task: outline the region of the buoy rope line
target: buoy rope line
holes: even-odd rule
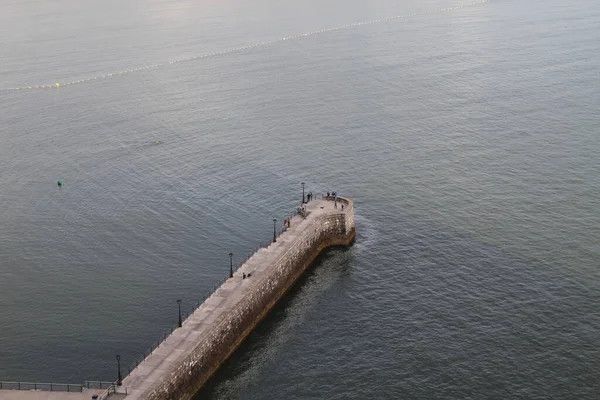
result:
[[[103,75],[62,83],[57,83],[50,85],[26,86],[20,87],[4,88],[0,90],[9,91],[56,88],[107,79],[118,76],[157,68],[175,64],[235,53],[240,52],[259,47],[267,46],[286,41],[295,40],[340,30],[383,23],[391,21],[454,11],[462,8],[475,6],[490,2],[490,0],[481,0],[461,5],[429,11],[396,16],[333,27],[295,35],[282,38],[229,49],[224,51],[209,53],[191,57],[174,60],[169,62],[154,64],[136,68],[124,70]]]

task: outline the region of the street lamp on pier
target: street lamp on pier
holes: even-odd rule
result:
[[[230,263],[230,278],[233,277],[233,270],[232,261],[233,253],[231,252],[229,253]]]
[[[274,218],[273,221],[274,226],[273,229],[273,242],[276,242],[276,223],[277,219]]]
[[[306,203],[305,202],[305,182],[301,182],[302,188],[302,204]]]
[[[178,322],[178,326],[181,327],[182,327],[182,323],[181,308],[181,300],[179,299],[177,300],[178,306],[178,316],[179,314]]]
[[[117,354],[116,357],[118,365],[118,373],[117,386],[121,386],[122,384],[122,378],[120,364],[120,355]]]

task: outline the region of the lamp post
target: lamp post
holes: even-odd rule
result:
[[[232,261],[233,253],[231,252],[229,253],[230,263],[230,278],[233,277],[233,270]]]
[[[118,373],[117,386],[121,386],[122,384],[122,378],[120,364],[120,355],[117,354],[116,357],[118,365]]]
[[[305,202],[305,182],[301,182],[302,188],[302,204],[306,203]]]
[[[182,323],[181,308],[181,300],[179,299],[177,300],[178,306],[178,316],[179,314],[178,322],[178,326],[181,327],[182,327]]]
[[[273,221],[274,226],[273,229],[273,242],[276,242],[276,223],[277,219],[274,218]]]

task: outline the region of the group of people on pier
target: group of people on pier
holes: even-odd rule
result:
[[[327,192],[325,198],[327,200],[333,200],[334,202],[334,209],[337,209],[338,207],[337,201],[338,195],[337,197],[337,192]],[[343,212],[344,208],[344,203],[341,203],[341,209]]]
[[[330,192],[328,191],[323,197],[324,199],[329,200],[337,200],[337,192]],[[310,192],[306,195],[306,199],[305,203],[307,203],[314,199],[314,194],[311,192]]]
[[[297,211],[300,215],[304,216],[306,212],[306,210],[304,204],[309,202],[314,199],[314,194],[310,191],[306,196],[306,201],[301,204]],[[338,208],[337,203],[337,192],[331,191],[333,192],[328,192],[322,197],[326,200],[333,200],[334,202],[334,208],[336,209]],[[341,210],[345,209],[344,208],[344,204],[342,202],[341,204]],[[286,225],[284,221],[284,226]],[[289,224],[289,221],[285,221],[288,222]]]

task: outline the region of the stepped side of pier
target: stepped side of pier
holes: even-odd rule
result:
[[[127,388],[127,400],[171,400],[190,399],[213,374],[279,300],[291,287],[325,248],[333,246],[348,246],[353,242],[355,233],[353,201],[338,197],[337,202],[330,199],[312,201],[306,204],[306,216],[298,215],[291,220],[291,226],[268,247],[259,250],[244,264],[184,322],[182,327],[176,330],[123,380],[123,386]],[[243,274],[250,277],[243,279]]]

